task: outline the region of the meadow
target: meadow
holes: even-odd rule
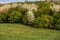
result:
[[[60,40],[60,31],[58,30],[45,29],[41,28],[35,28],[28,26],[20,24],[9,24],[5,23],[7,24],[0,24],[0,40]]]

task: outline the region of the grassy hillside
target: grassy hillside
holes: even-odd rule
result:
[[[0,40],[60,40],[60,31],[56,30],[45,29],[39,28],[41,29],[34,28],[27,26],[19,24],[0,24]]]
[[[56,11],[51,9],[50,6],[51,6],[50,3],[46,2],[25,2],[21,3],[20,2],[16,3],[11,3],[5,4],[0,6],[0,40],[60,40],[60,15],[60,11],[59,9],[56,13]],[[57,7],[59,5],[53,6],[52,4],[53,7],[51,8],[56,9],[54,8],[58,9],[56,8],[60,9]],[[59,30],[52,30],[54,29],[59,29]]]

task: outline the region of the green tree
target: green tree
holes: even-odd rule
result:
[[[8,21],[9,19],[9,23],[17,23],[21,22],[22,16],[22,14],[21,13],[17,11],[14,11],[10,13],[9,16]]]
[[[44,15],[40,16],[42,17],[37,17],[34,22],[34,27],[38,27],[36,28],[40,27],[47,28],[52,28],[53,26],[52,25],[53,21],[53,17],[52,16]]]
[[[56,22],[54,27],[55,29],[59,29],[60,31],[60,17]]]
[[[54,20],[54,28],[56,29],[60,29],[60,11],[58,12],[57,12],[53,14]]]
[[[7,17],[6,12],[0,12],[0,23],[6,23],[7,21]]]

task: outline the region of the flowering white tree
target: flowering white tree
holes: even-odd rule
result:
[[[35,18],[35,17],[33,12],[29,10],[25,15],[23,19],[25,25],[27,23],[28,24],[32,24]]]
[[[34,13],[32,11],[28,11],[27,14],[27,16],[28,24],[34,23],[33,22],[35,18]]]

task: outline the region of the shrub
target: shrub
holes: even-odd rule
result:
[[[9,19],[8,17],[9,23],[17,23],[21,22],[22,16],[22,14],[20,12],[16,11],[12,11],[9,15]]]
[[[16,10],[24,15],[25,15],[25,14],[28,10],[27,9],[22,7],[18,5],[18,6],[13,9],[15,10],[16,8]]]
[[[33,11],[35,15],[35,17],[38,17],[42,15],[50,15],[51,9],[50,8],[50,4],[46,2],[39,2],[41,3],[37,3],[38,7],[38,10],[36,11],[33,10]]]
[[[6,23],[7,22],[6,18],[7,18],[6,12],[0,12],[0,23]]]
[[[60,29],[60,12],[56,12],[58,13],[54,13],[53,18],[54,16],[54,29]]]
[[[8,12],[7,10],[8,18],[9,23],[16,23],[14,22],[20,23],[18,22],[22,23],[23,16],[24,16],[27,11],[27,9],[23,9],[22,7],[18,6],[14,7],[9,8]]]
[[[42,17],[37,17],[34,22],[33,26],[39,28],[39,27],[48,28],[52,28],[53,18],[52,16],[44,15],[40,16]]]
[[[24,8],[21,8],[20,11],[24,16],[25,14],[28,10]]]
[[[23,8],[18,5],[19,6],[14,7],[10,7],[8,11],[8,13],[12,12],[13,11],[17,11],[23,14],[25,14],[28,10],[24,8]]]
[[[50,7],[50,4],[46,2],[40,2],[38,5],[38,12],[41,14],[50,14],[50,9],[51,11]]]
[[[55,14],[54,12],[53,17],[57,19],[60,18],[60,12],[56,13]]]
[[[60,30],[60,17],[55,24],[55,29],[56,29]]]

